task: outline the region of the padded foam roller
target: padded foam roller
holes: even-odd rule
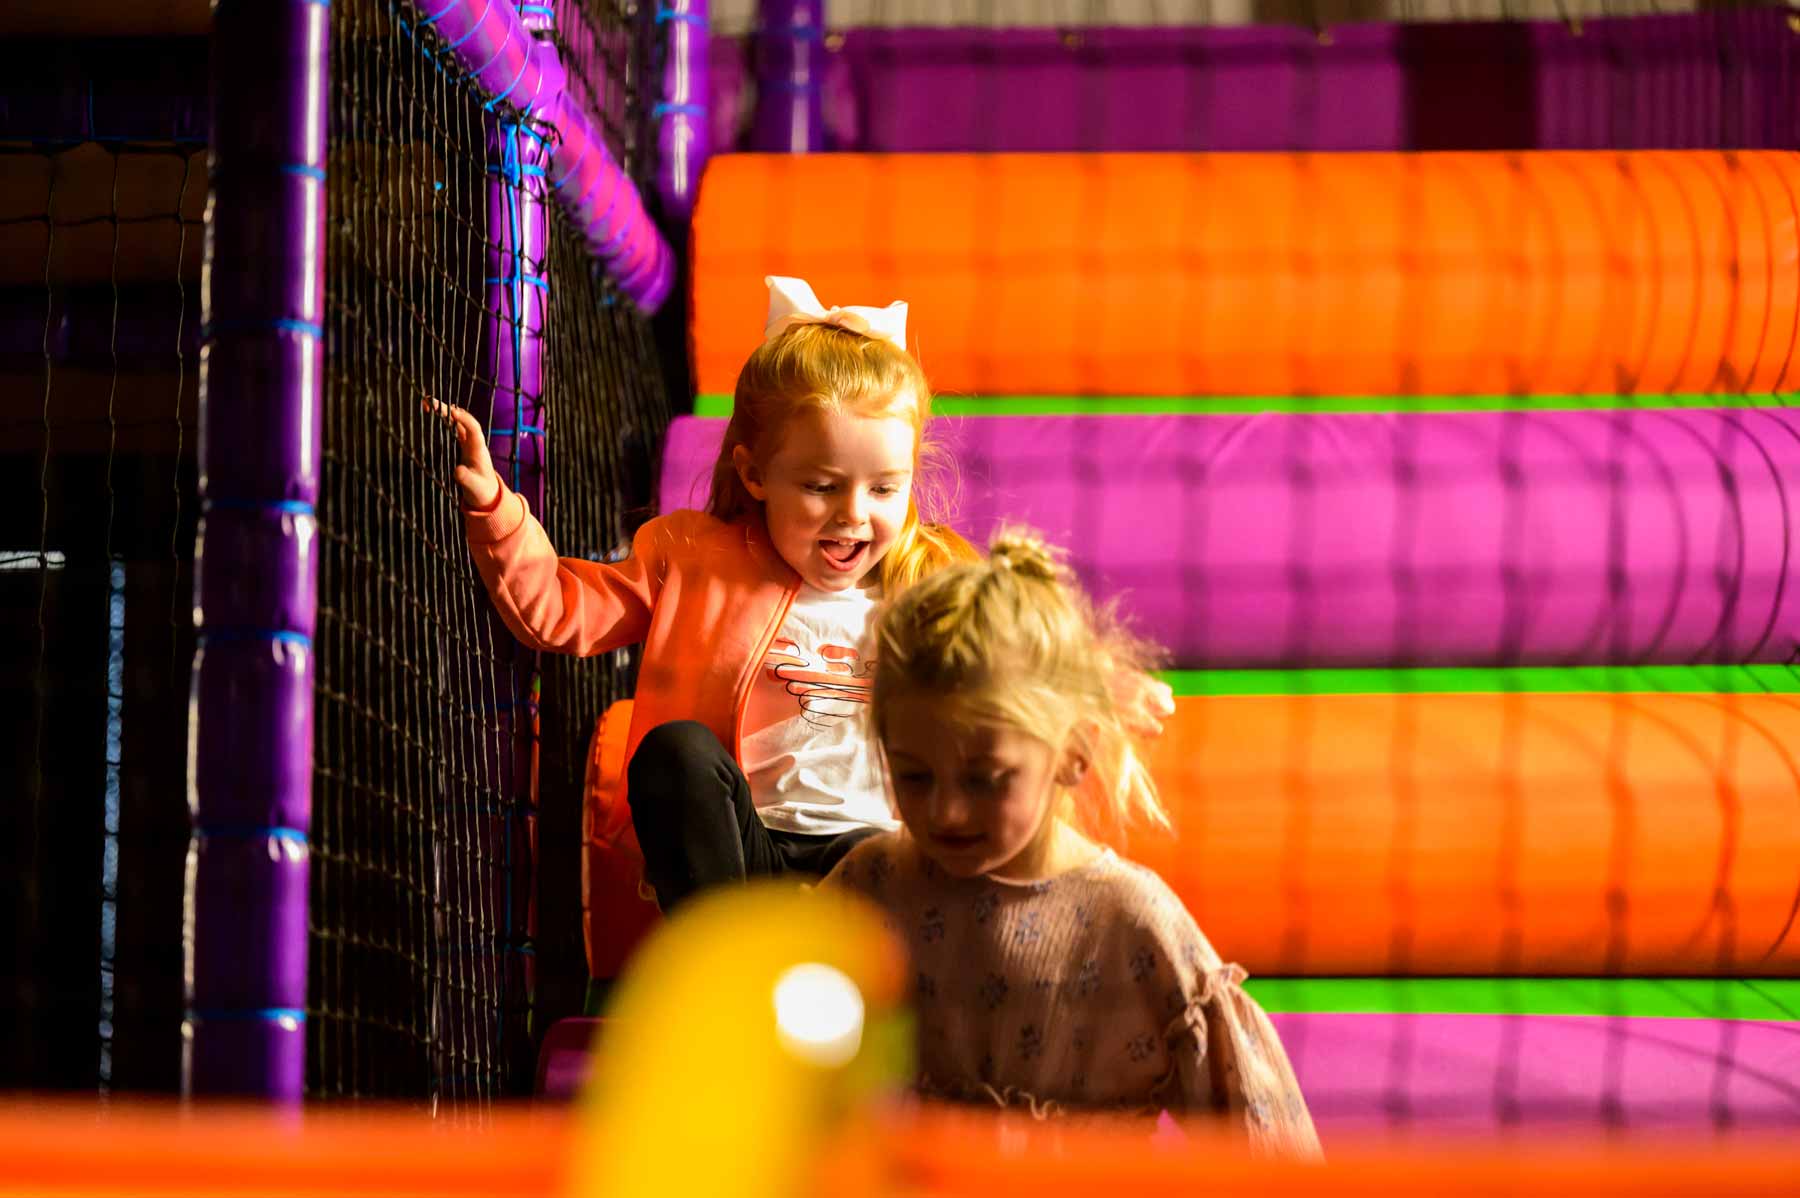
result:
[[[1800,764],[1800,697],[1782,694],[1402,694],[1183,697],[1149,759],[1176,831],[1135,836],[1126,851],[1163,875],[1226,957],[1269,975],[1640,975],[1791,976],[1800,972]]]
[[[1181,697],[1150,758],[1174,831],[1136,833],[1124,849],[1162,874],[1224,955],[1259,975],[1685,976],[1772,977],[1800,975],[1800,771],[1790,747],[1800,743],[1800,695],[1440,693]],[[585,821],[589,955],[595,976],[614,977],[656,913],[636,890],[641,861],[616,785],[627,719],[614,708],[592,744]]]
[[[1611,1128],[1693,1134],[1726,1128],[1790,1133],[1800,1129],[1800,1023],[1629,1018],[1438,1014],[1275,1014],[1275,1021],[1323,1138],[1373,1133],[1471,1136]]]
[[[714,157],[705,176],[694,221],[692,338],[699,392],[726,395],[763,329],[766,273],[805,276],[825,304],[911,303],[911,343],[938,390],[984,394],[1234,395],[1765,392],[1800,388],[1795,352],[1800,275],[1800,154],[1789,152],[1640,151],[1628,152],[1273,154],[771,155]]]
[[[955,463],[958,509],[940,514],[981,544],[1002,520],[1024,521],[1068,549],[1086,584],[1102,597],[1117,598],[1140,632],[1168,648],[1176,666],[1444,665],[1789,661],[1800,645],[1800,411],[1778,408],[1311,414],[975,417],[938,419],[933,430]],[[684,418],[674,423],[664,449],[662,508],[701,506],[725,421]]]

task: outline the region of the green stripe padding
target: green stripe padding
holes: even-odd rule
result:
[[[1770,395],[1678,394],[1674,395],[1418,396],[1219,396],[1215,397],[1006,395],[981,397],[940,395],[933,400],[933,414],[961,416],[1203,414],[1242,414],[1266,412],[1355,412],[1734,408],[1791,406],[1800,402],[1800,393]],[[703,394],[696,397],[695,415],[724,418],[731,414],[732,396],[720,394]]]
[[[1246,987],[1265,1009],[1275,1012],[1576,1015],[1800,1021],[1800,979],[1631,978],[1456,978],[1251,978]]]
[[[1236,670],[1173,670],[1160,675],[1181,696],[1240,695],[1420,693],[1800,693],[1800,667],[1778,664],[1727,666],[1698,665],[1475,668]]]

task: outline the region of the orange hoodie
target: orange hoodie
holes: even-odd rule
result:
[[[530,514],[525,499],[503,486],[493,511],[463,512],[474,562],[505,625],[526,645],[541,650],[586,656],[644,643],[624,758],[628,762],[644,735],[659,724],[678,719],[693,719],[710,728],[741,763],[741,720],[752,681],[798,591],[801,579],[776,553],[760,520],[726,523],[698,511],[682,510],[650,520],[636,532],[630,556],[617,564],[558,557],[540,523]],[[621,801],[614,817],[625,815]]]

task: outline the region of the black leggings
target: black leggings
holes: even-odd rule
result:
[[[660,908],[667,914],[699,890],[752,877],[794,873],[819,877],[825,875],[859,842],[880,830],[866,825],[832,835],[801,834],[767,828],[756,814],[747,779],[735,760],[709,728],[694,721],[674,721],[654,727],[640,742],[627,768],[628,800],[636,833],[646,861],[646,877],[656,891]]]

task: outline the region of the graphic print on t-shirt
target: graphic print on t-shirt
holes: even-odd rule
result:
[[[815,727],[829,727],[857,713],[858,706],[869,702],[873,671],[873,662],[863,662],[856,649],[829,643],[820,644],[810,651],[791,639],[778,637],[765,658],[764,667],[767,680],[780,684],[784,692],[794,698],[804,719]]]
[[[763,658],[751,688],[742,728],[747,737],[791,720],[797,723],[784,738],[790,745],[808,742],[822,730],[835,729],[853,717],[860,718],[870,700],[874,663],[868,628],[875,601],[862,591],[828,593],[806,588],[797,596]]]
[[[768,826],[792,832],[832,834],[854,826],[895,827],[867,720],[875,664],[868,629],[876,599],[860,589],[830,594],[802,587],[753,678],[743,718],[740,760],[760,816]]]

